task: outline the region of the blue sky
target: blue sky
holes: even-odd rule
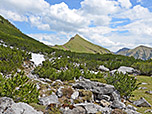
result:
[[[152,46],[152,0],[23,0],[25,1],[17,0],[6,0],[4,1],[0,0],[0,15],[4,16],[4,17],[12,22],[18,28],[24,33],[46,44],[52,45],[59,44],[63,44],[69,40],[73,35],[77,34],[94,43],[109,49],[112,51],[116,51],[124,47],[133,48],[140,45]]]

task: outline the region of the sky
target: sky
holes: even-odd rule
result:
[[[152,0],[0,0],[0,15],[1,15],[10,21],[19,29],[24,33],[48,45],[54,45],[56,44],[61,45],[65,43],[72,37],[78,34],[89,41],[96,44],[106,48],[114,52],[122,48],[126,47],[131,49],[136,47],[140,45],[144,45],[152,47]]]

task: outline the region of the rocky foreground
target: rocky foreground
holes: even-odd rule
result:
[[[81,77],[79,79],[69,83],[60,81],[61,80],[52,81],[48,79],[44,79],[40,78],[34,79],[37,83],[37,87],[40,91],[39,106],[46,106],[45,111],[38,111],[28,104],[20,102],[19,103],[15,103],[11,98],[4,97],[0,98],[0,114],[43,114],[43,113],[47,114],[51,113],[52,114],[82,114],[140,114],[136,111],[137,109],[131,105],[127,105],[125,100],[121,99],[120,95],[114,87],[114,86],[98,82],[91,81],[87,79],[85,79]],[[151,107],[151,105],[143,98],[139,100],[132,103],[137,106]],[[55,108],[57,112],[52,112]]]

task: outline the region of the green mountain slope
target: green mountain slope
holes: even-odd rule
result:
[[[52,48],[55,48],[65,50],[69,50],[73,52],[84,53],[94,53],[92,54],[98,53],[103,54],[107,53],[111,53],[109,50],[94,44],[84,39],[80,36],[77,34],[69,40],[66,44],[62,45],[57,45]]]
[[[4,42],[7,46],[11,46],[24,50],[35,52],[43,52],[52,51],[53,49],[46,45],[28,36],[24,34],[12,24],[7,20],[1,16],[0,17],[0,40]]]
[[[152,57],[152,48],[141,45],[142,46],[139,46],[133,49],[120,51],[121,52],[117,52],[117,54],[128,56],[132,56],[138,59],[143,59],[144,60],[151,59]]]

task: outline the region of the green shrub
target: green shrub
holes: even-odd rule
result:
[[[121,97],[123,97],[127,99],[131,96],[133,91],[137,89],[140,84],[141,83],[137,83],[137,79],[136,81],[135,77],[128,76],[128,74],[126,74],[115,72],[114,75],[110,76],[107,77],[106,80],[108,84],[114,85],[114,86],[120,93]]]
[[[133,67],[139,70],[140,70],[141,74],[144,75],[152,75],[152,62],[139,62],[135,63],[131,66]]]
[[[37,90],[36,85],[31,82],[30,81],[28,77],[24,75],[22,74],[24,73],[19,73],[21,74],[13,75],[9,78],[4,78],[1,74],[0,77],[0,96],[2,97],[6,96],[4,97],[9,97],[14,99],[14,101],[19,102],[19,101],[29,103],[35,102],[36,104],[38,101],[39,91]]]

